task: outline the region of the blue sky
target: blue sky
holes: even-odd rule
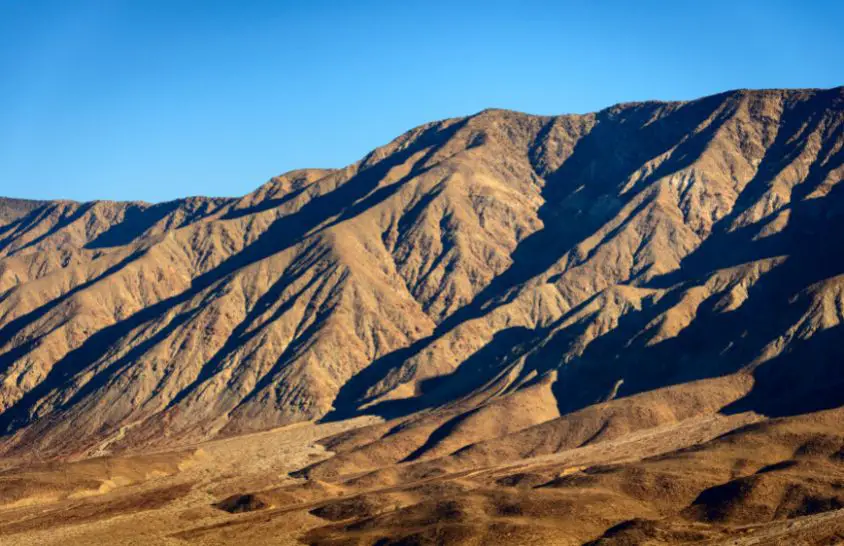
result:
[[[99,0],[0,0],[0,195],[35,198],[166,200],[188,195],[242,195],[275,175],[299,167],[341,167],[419,123],[499,107],[543,114],[593,111],[617,102],[648,99],[688,99],[740,87],[831,87],[844,84],[844,1],[744,1],[672,2],[634,1],[521,1],[517,2],[399,1]]]

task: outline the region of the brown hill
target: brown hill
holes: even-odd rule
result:
[[[161,442],[163,436],[196,440],[332,415],[351,415],[364,408],[389,417],[476,394],[464,407],[474,412],[555,375],[536,419],[543,420],[602,400],[702,378],[756,370],[757,386],[741,406],[776,414],[839,405],[837,334],[842,314],[842,264],[835,234],[841,224],[842,88],[822,91],[736,91],[685,103],[622,104],[595,114],[541,117],[496,110],[418,127],[341,171],[304,170],[277,177],[243,199],[190,199],[157,205],[99,202],[8,205],[1,236],[0,405],[6,450],[35,445],[48,450],[89,448],[105,441],[114,448]],[[810,360],[813,370],[794,370],[794,360]]]
[[[287,522],[308,542],[496,543],[627,544],[736,539],[739,526],[762,524],[754,538],[792,536],[779,520],[800,520],[797,528],[834,541],[840,505],[840,408],[844,402],[844,259],[838,237],[844,221],[844,87],[826,90],[733,91],[693,101],[622,104],[591,114],[546,117],[496,110],[419,126],[342,170],[299,170],[276,177],[242,199],[190,198],[163,204],[0,200],[0,448],[9,473],[0,483],[21,507],[42,499],[89,523],[122,511],[73,497],[101,482],[125,511],[172,510],[183,540],[218,540],[234,520],[260,511],[269,537]],[[272,467],[306,482],[280,487],[270,471],[235,449],[229,474],[183,473],[184,447],[318,419],[343,432],[320,441],[334,455]],[[0,532],[17,535],[62,522],[61,511],[37,516],[17,507],[0,518]],[[101,462],[19,470],[30,457],[83,459],[121,454]],[[179,526],[201,500],[208,528]],[[109,477],[108,465],[118,466],[129,493]],[[142,484],[152,473],[168,484]],[[365,413],[380,420],[345,421]],[[271,515],[296,513],[290,523]]]

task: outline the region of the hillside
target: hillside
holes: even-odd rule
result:
[[[46,459],[172,452],[197,444],[317,420],[333,427],[364,415],[363,425],[321,441],[334,456],[287,469],[309,484],[334,484],[357,501],[311,514],[339,522],[310,532],[306,541],[331,545],[350,533],[366,543],[385,537],[404,537],[411,543],[437,543],[431,521],[453,522],[448,540],[489,544],[495,524],[542,544],[566,521],[594,518],[560,544],[609,544],[712,539],[712,523],[736,525],[816,514],[842,507],[840,406],[844,405],[844,255],[839,237],[844,223],[844,87],[826,90],[738,90],[690,101],[620,104],[592,114],[543,117],[496,109],[419,126],[341,170],[304,169],[278,176],[242,198],[190,198],[161,204],[0,201],[0,448],[9,462],[35,453]],[[572,499],[584,491],[615,509],[585,515]],[[449,475],[434,493],[385,489]],[[621,447],[617,453],[587,451],[582,465],[559,454],[604,444]],[[264,484],[267,506],[283,506],[291,493]],[[786,466],[769,453],[746,461],[736,444],[781,454]],[[659,476],[688,473],[691,464],[701,473],[665,486]],[[821,436],[830,445],[802,457],[801,446]],[[634,443],[646,430],[660,438],[657,447]],[[530,461],[530,472],[504,472],[519,461]],[[597,468],[567,479],[563,468]],[[635,522],[619,528],[615,508]],[[479,469],[500,469],[462,482]],[[545,516],[555,521],[536,531]]]

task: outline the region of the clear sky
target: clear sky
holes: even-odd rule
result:
[[[389,1],[125,0],[0,0],[0,195],[37,198],[165,200],[188,195],[242,195],[276,174],[301,167],[338,167],[353,162],[374,147],[423,122],[498,107],[542,114],[593,111],[617,102],[648,99],[688,99],[740,87],[831,87],[844,84],[844,1],[541,1],[481,2],[393,0]]]

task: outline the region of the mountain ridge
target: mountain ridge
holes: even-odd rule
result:
[[[0,200],[0,536],[20,544],[160,543],[451,544],[558,544],[567,546],[645,544],[836,544],[844,538],[844,262],[839,235],[844,225],[844,87],[825,90],[737,90],[689,101],[624,103],[593,113],[541,117],[498,109],[419,125],[343,168],[290,170],[238,198],[189,198],[162,203]]]
[[[679,338],[680,354],[696,355],[705,329],[723,318],[709,307],[739,311],[761,278],[818,308],[821,318],[759,326],[759,338],[773,335],[782,348],[741,341],[731,329],[722,338],[745,352],[720,368],[701,364],[703,377],[738,372],[766,350],[772,360],[802,334],[791,328],[809,321],[808,330],[836,328],[841,315],[822,302],[838,293],[838,264],[823,264],[821,242],[801,254],[829,276],[813,279],[791,266],[772,279],[808,231],[830,232],[838,221],[844,87],[825,90],[736,90],[691,101],[623,103],[591,114],[536,116],[498,109],[422,124],[342,169],[305,169],[284,173],[241,198],[189,198],[157,204],[48,202],[0,226],[0,359],[3,450],[87,450],[103,442],[118,450],[158,443],[205,439],[334,415],[374,412],[390,417],[441,404],[464,404],[473,413],[557,374],[540,416],[569,413],[609,395],[623,397],[696,377],[683,369],[638,371],[629,355],[616,370],[606,364],[632,339],[650,336],[636,351],[647,360],[660,342]]]

